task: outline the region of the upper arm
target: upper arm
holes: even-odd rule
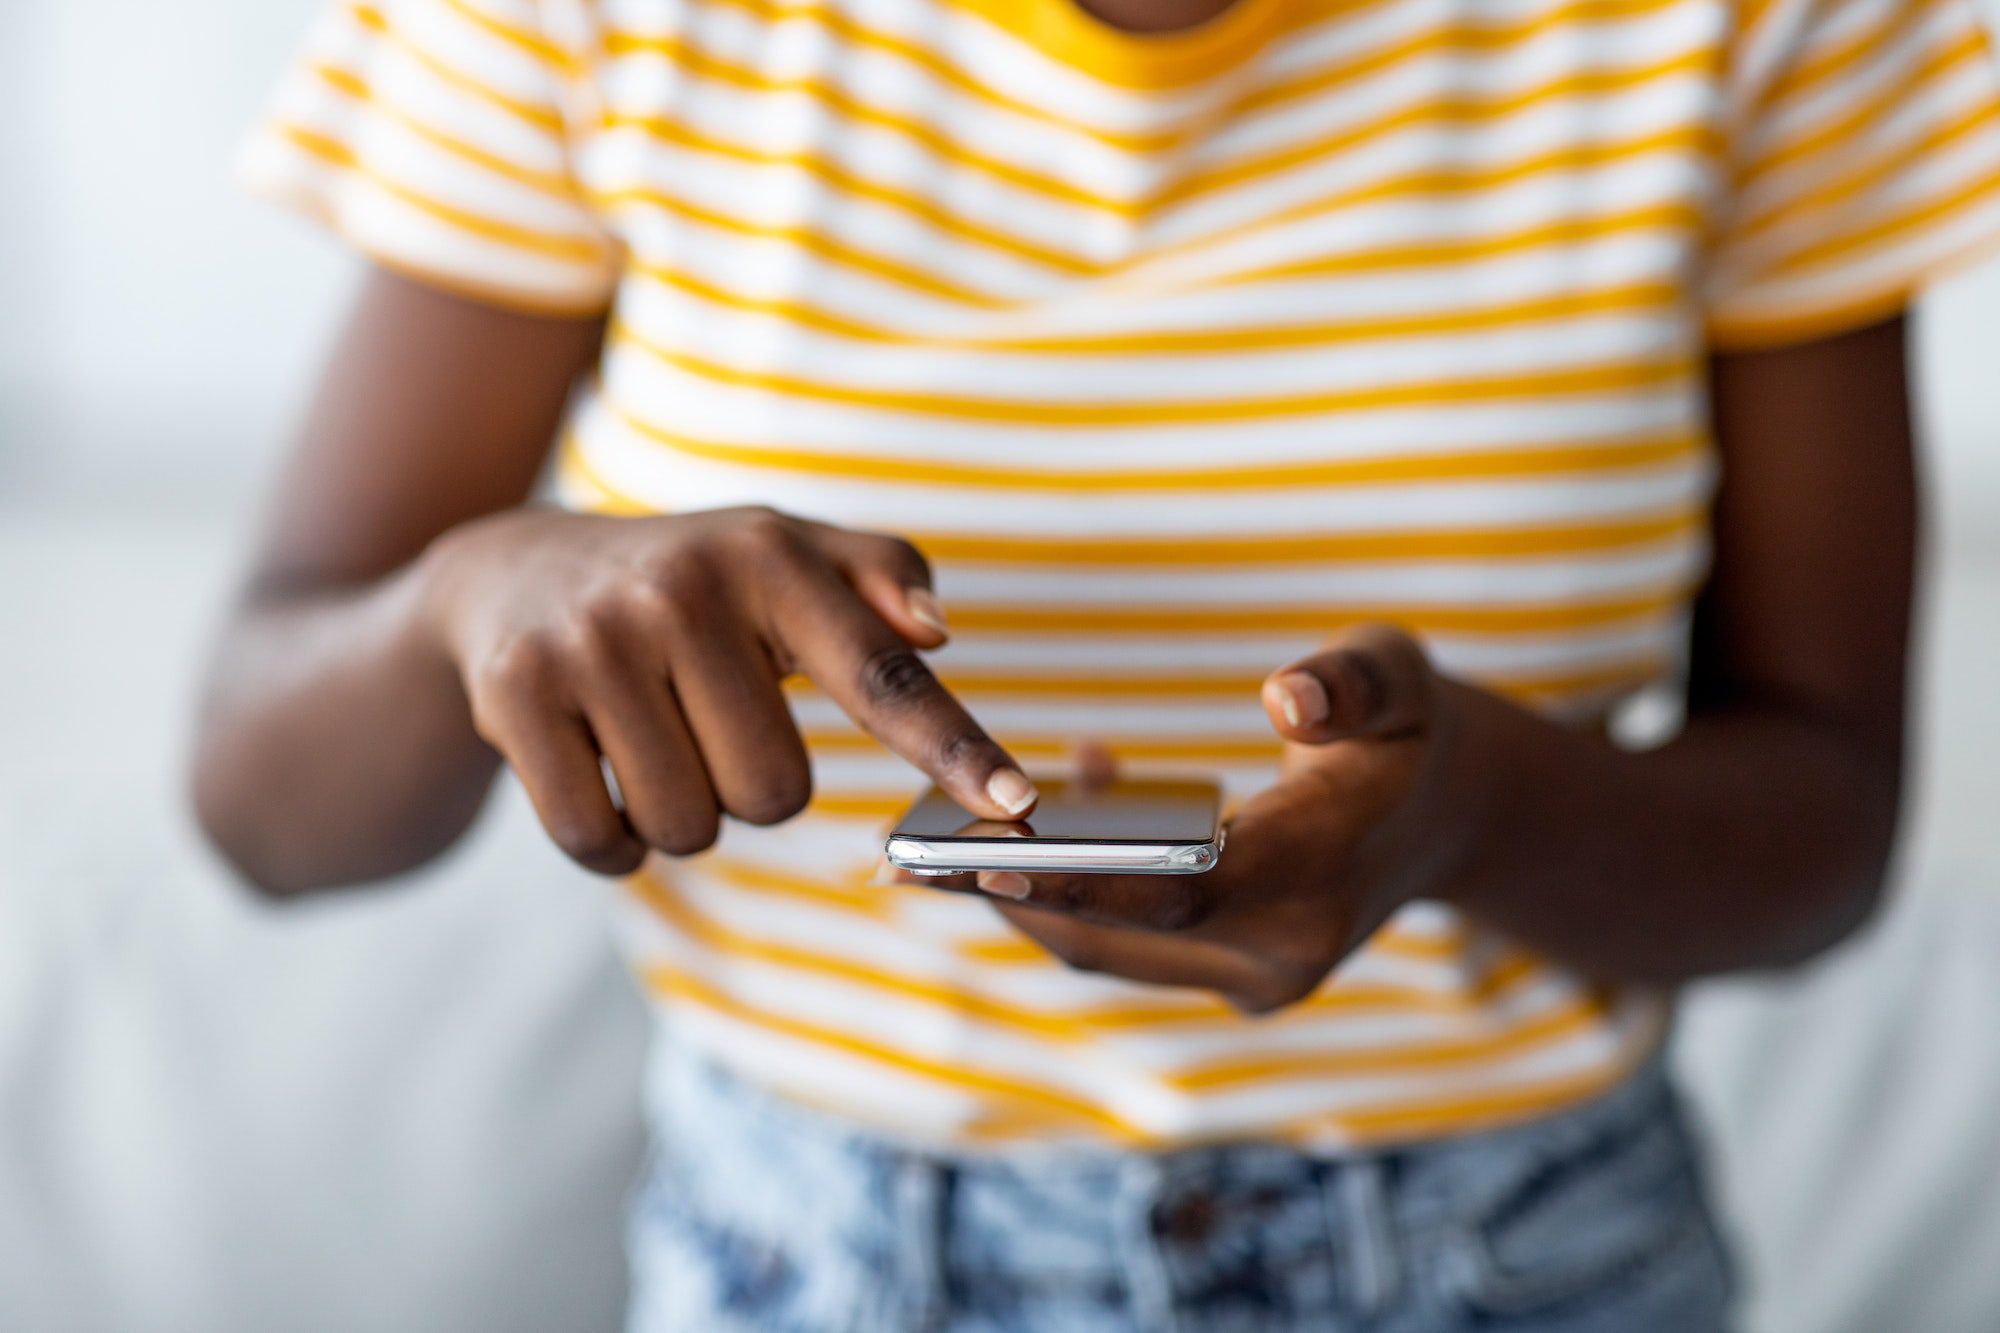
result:
[[[1711,348],[1712,417],[1721,457],[1712,578],[1698,607],[1690,698],[1696,708],[1763,702],[1822,721],[1875,772],[1893,776],[1899,759],[1918,513],[1902,312],[1926,281],[1987,248],[2000,230],[2000,89],[1975,6],[1964,0],[1778,0],[1739,8],[1723,75],[1719,154],[1724,171],[1698,289]]]
[[[1714,509],[1713,573],[1697,608],[1690,698],[1695,709],[1745,702],[1781,704],[1832,724],[1892,774],[1900,753],[1918,510],[1906,357],[1906,322],[1900,317],[1818,341],[1782,348],[1717,355],[1711,365],[1712,413],[1721,459],[1721,481]]]
[[[464,298],[376,269],[371,269],[335,345],[273,502],[270,523],[251,576],[251,595],[351,585],[380,577],[410,561],[439,534],[468,520],[519,504],[529,496],[546,462],[572,385],[594,362],[603,336],[600,318],[543,318]]]

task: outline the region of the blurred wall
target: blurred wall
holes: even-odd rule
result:
[[[101,0],[87,5],[24,3],[0,7],[0,155],[8,204],[0,212],[0,396],[0,484],[53,475],[98,486],[225,485],[264,464],[295,406],[352,266],[346,257],[238,195],[227,178],[230,153],[314,9],[311,0],[189,0],[172,4]]]

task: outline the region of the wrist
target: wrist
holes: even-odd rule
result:
[[[1430,887],[1424,897],[1475,910],[1493,874],[1496,851],[1504,841],[1506,819],[1502,810],[1509,795],[1537,781],[1530,771],[1535,728],[1546,725],[1490,692],[1453,681],[1445,685],[1452,696],[1442,737],[1432,798],[1441,834]]]
[[[1499,795],[1519,779],[1510,772],[1512,747],[1505,740],[1514,711],[1506,702],[1478,688],[1451,679],[1441,679],[1429,760],[1412,801],[1421,845],[1409,896],[1450,902],[1462,906],[1477,893],[1494,839],[1495,812]]]
[[[480,568],[490,557],[492,545],[519,516],[520,511],[507,511],[458,524],[438,536],[402,571],[390,593],[398,602],[408,646],[430,665],[456,671],[467,605],[475,598]]]

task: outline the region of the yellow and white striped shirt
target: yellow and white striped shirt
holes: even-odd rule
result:
[[[752,502],[913,537],[932,557],[956,633],[937,670],[1022,760],[1056,762],[1078,737],[1104,737],[1135,771],[1216,770],[1239,795],[1269,780],[1275,755],[1256,685],[1335,626],[1386,617],[1418,631],[1444,668],[1565,718],[1588,719],[1678,669],[1715,471],[1701,387],[1707,351],[1811,338],[1893,312],[1922,278],[2000,234],[2000,104],[1986,47],[1962,0],[1247,0],[1185,34],[1137,36],[1102,25],[1067,0],[338,0],[246,153],[252,183],[321,216],[378,262],[512,306],[612,315],[600,376],[571,412],[560,479],[579,505],[635,514]],[[633,959],[675,1031],[766,1086],[918,1138],[959,1142],[1088,1139],[1147,1145],[1258,1135],[1324,1148],[1434,1136],[1552,1109],[1615,1081],[1658,1045],[1662,1002],[1590,987],[1435,904],[1416,904],[1295,1010],[1252,1022],[1208,996],[1068,972],[968,897],[867,886],[884,826],[919,784],[816,694],[797,691],[819,790],[807,816],[772,831],[732,826],[714,854],[640,874],[620,905]]]

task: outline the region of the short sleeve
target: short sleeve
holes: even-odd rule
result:
[[[1725,129],[1726,188],[1702,280],[1709,341],[1724,349],[1775,345],[1825,336],[1893,315],[1936,273],[2000,248],[2000,84],[1989,43],[1966,0],[1743,0],[1745,11],[1732,55]]]
[[[580,118],[576,58],[545,31],[538,0],[336,0],[319,20],[238,160],[239,175],[248,188],[306,212],[382,265],[458,292],[512,307],[550,313],[595,314],[608,306],[621,264],[619,245],[589,204],[572,168],[573,128]]]

